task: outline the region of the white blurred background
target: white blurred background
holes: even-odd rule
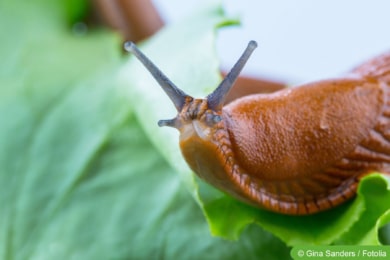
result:
[[[246,75],[257,75],[272,79],[281,79],[294,84],[341,75],[367,59],[390,49],[390,0],[298,0],[294,1],[282,0],[267,1],[263,0],[222,0],[225,9],[230,16],[241,18],[241,25],[219,30],[217,47],[223,69],[229,70],[243,50],[249,40],[254,39],[259,43],[259,47],[254,54],[244,71]],[[153,0],[166,21],[174,21],[180,19],[193,11],[194,7],[210,0]]]

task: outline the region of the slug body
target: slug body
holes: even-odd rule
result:
[[[159,121],[160,126],[166,125],[176,127],[180,132],[180,148],[185,159],[193,171],[202,179],[223,191],[247,203],[276,212],[293,215],[302,215],[316,213],[336,206],[355,196],[359,180],[365,175],[376,171],[386,173],[390,171],[390,52],[378,57],[360,66],[345,78],[321,81],[268,94],[259,94],[242,97],[223,107],[225,97],[254,48],[254,43],[250,43],[243,55],[218,88],[205,99],[194,99],[175,87],[171,82],[173,90],[168,91],[163,88],[171,98],[179,112],[175,119]],[[142,60],[139,53],[134,53]],[[163,83],[168,83],[165,77]]]

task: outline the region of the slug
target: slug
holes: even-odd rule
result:
[[[174,127],[180,131],[180,146],[183,156],[190,167],[200,178],[226,193],[246,203],[275,212],[292,215],[307,215],[333,208],[354,197],[356,193],[359,180],[364,176],[373,172],[390,173],[390,52],[372,59],[354,69],[351,73],[344,77],[320,81],[282,90],[269,94],[256,94],[242,97],[224,106],[226,97],[242,69],[257,45],[256,41],[250,41],[247,47],[238,61],[216,89],[204,99],[195,99],[174,85],[132,42],[126,42],[124,46],[126,50],[134,54],[152,74],[172,101],[178,112],[174,119],[158,121],[158,125]]]

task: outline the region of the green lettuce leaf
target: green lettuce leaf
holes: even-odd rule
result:
[[[103,30],[90,32],[83,36],[73,34],[68,31],[66,10],[62,1],[11,1],[3,0],[0,4],[1,43],[0,56],[2,60],[0,71],[0,188],[0,259],[235,259],[242,257],[249,259],[284,259],[289,257],[288,248],[278,239],[256,226],[246,228],[238,243],[211,236],[202,212],[172,167],[150,141],[135,115],[136,107],[145,106],[141,101],[133,102],[128,95],[129,89],[133,88],[133,82],[121,84],[118,76],[124,66],[121,56],[120,41],[115,34]],[[199,27],[194,24],[180,27],[194,33],[193,42],[207,27],[211,33],[218,22],[225,22],[224,14],[212,7],[199,13]],[[170,32],[177,38],[187,37],[179,30]],[[152,114],[142,114],[146,121],[153,121]]]

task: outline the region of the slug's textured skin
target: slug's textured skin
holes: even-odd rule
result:
[[[212,112],[221,116],[222,120],[210,127],[203,123],[207,113],[211,113],[207,107],[207,100],[196,99],[188,102],[178,116],[182,121],[180,144],[183,155],[190,166],[201,178],[222,190],[248,203],[277,212],[296,215],[310,214],[325,210],[341,204],[355,195],[358,183],[363,175],[376,171],[386,173],[390,172],[390,52],[360,66],[345,78],[321,81],[268,94],[260,94],[243,97],[223,107],[222,111]]]

